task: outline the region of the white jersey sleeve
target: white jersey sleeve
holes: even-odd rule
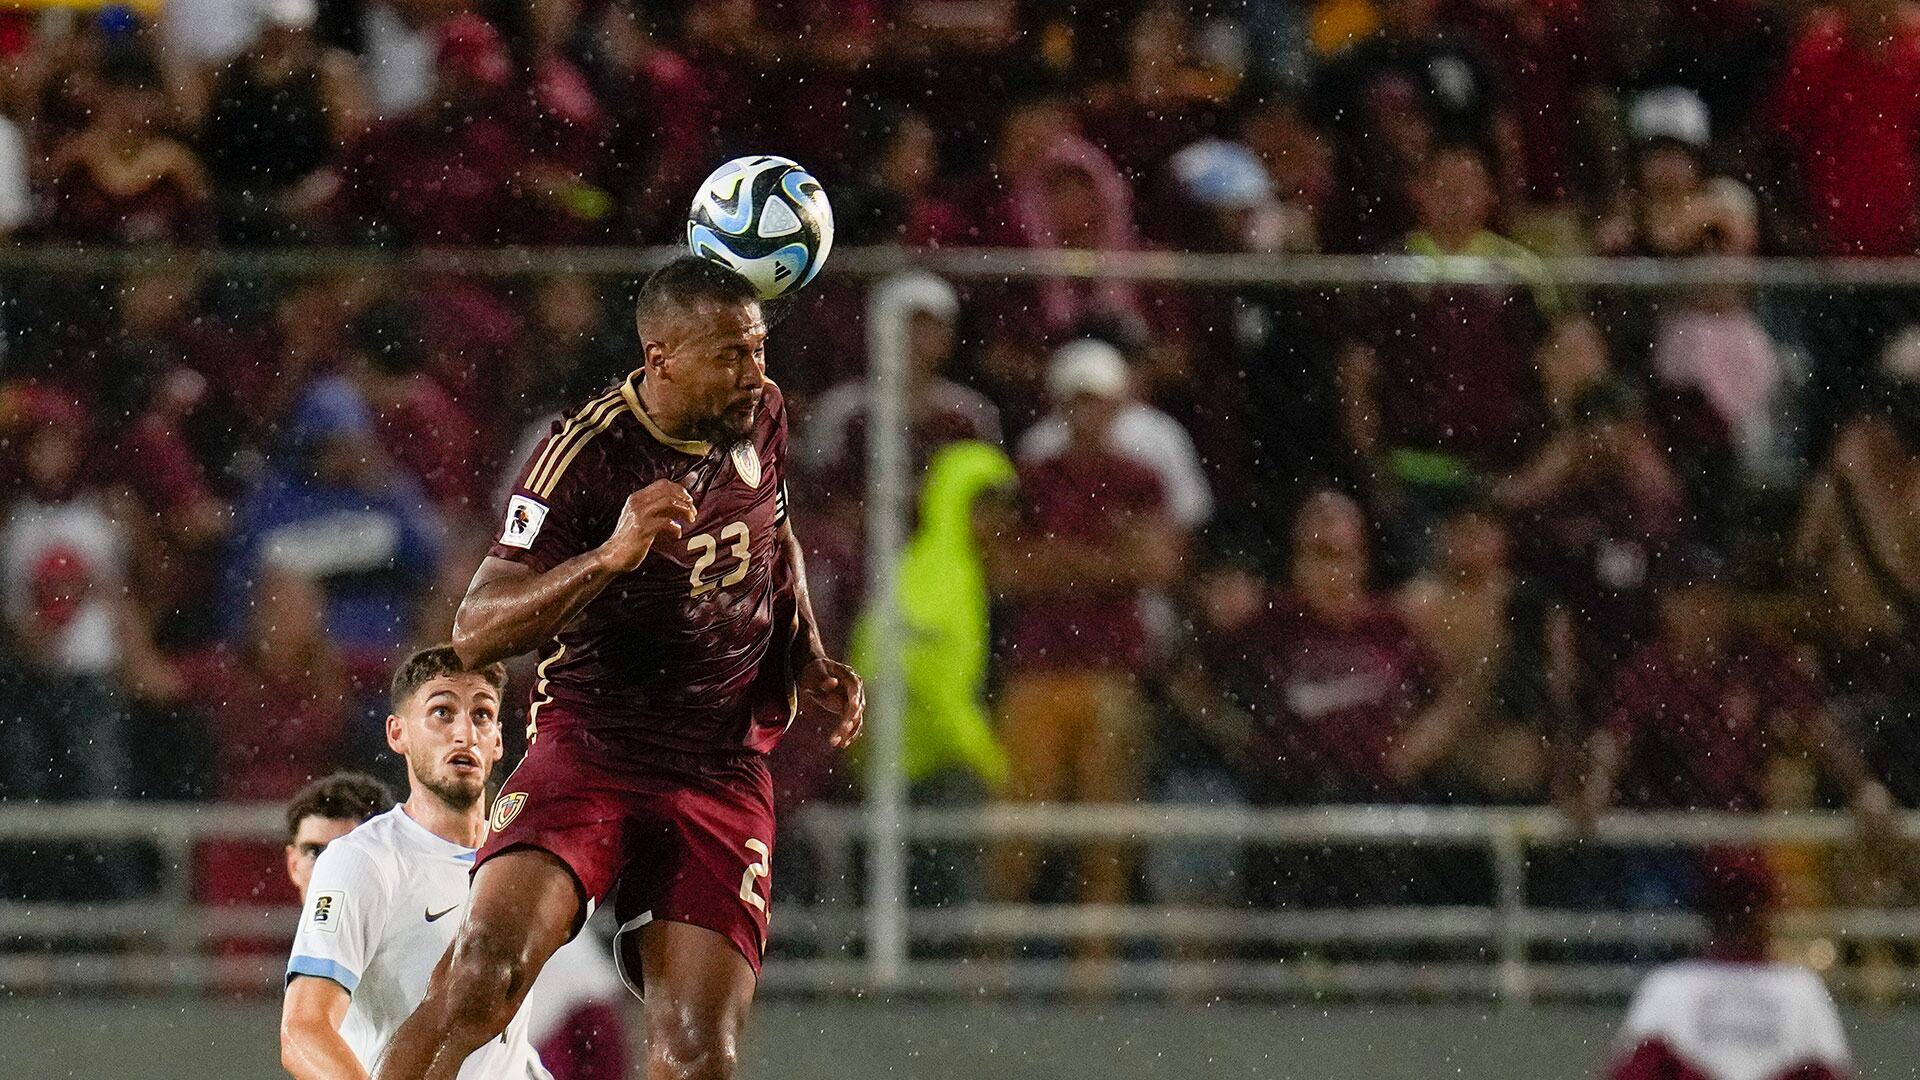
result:
[[[356,990],[381,939],[391,903],[392,886],[373,859],[356,847],[337,843],[328,846],[317,859],[286,972],[289,983],[296,974],[332,979],[350,993]]]

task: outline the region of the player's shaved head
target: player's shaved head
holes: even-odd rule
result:
[[[694,256],[683,256],[668,263],[650,275],[642,287],[636,305],[636,325],[641,342],[660,341],[674,333],[682,319],[704,307],[760,304],[758,292],[746,278],[715,262]]]
[[[702,258],[682,257],[657,270],[643,286],[636,310],[644,373],[640,394],[651,420],[676,437],[699,441],[726,449],[749,436],[756,421],[758,405],[766,381],[764,352],[768,333],[764,310],[754,286],[733,271]]]

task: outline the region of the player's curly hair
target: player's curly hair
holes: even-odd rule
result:
[[[286,808],[285,823],[288,843],[293,841],[301,821],[309,817],[362,822],[392,807],[396,799],[383,782],[363,772],[342,770],[312,781],[297,792]]]
[[[473,671],[464,666],[451,645],[445,643],[418,650],[403,661],[394,674],[390,689],[390,703],[397,711],[425,684],[436,677],[469,673],[480,675],[498,692],[503,692],[508,678],[504,664],[495,663]]]
[[[732,304],[761,301],[757,290],[745,277],[722,265],[704,258],[689,255],[675,258],[652,273],[641,287],[636,304],[636,319],[643,335],[653,321],[701,302]]]

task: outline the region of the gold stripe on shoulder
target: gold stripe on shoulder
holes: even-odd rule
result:
[[[526,485],[528,490],[532,490],[582,424],[587,416],[605,404],[606,395],[587,403],[564,420],[559,431],[552,435],[546,440],[528,473]]]
[[[565,454],[565,448],[586,428],[597,421],[599,413],[610,405],[623,401],[618,392],[614,391],[595,399],[577,411],[564,423],[560,432],[549,439],[536,461],[535,467],[529,472],[526,486],[528,490],[537,492],[556,461]]]
[[[607,429],[624,410],[624,401],[616,399],[616,403],[603,409],[591,425],[581,428],[571,441],[564,455],[557,460],[539,486],[532,489],[534,494],[542,500],[548,499],[566,470],[584,447],[596,436]]]

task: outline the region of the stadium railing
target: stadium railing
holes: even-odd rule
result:
[[[1612,962],[1538,955],[1543,946],[1659,951],[1697,943],[1705,930],[1699,917],[1677,911],[1571,910],[1539,906],[1529,898],[1528,863],[1539,849],[1575,841],[1572,825],[1554,809],[1351,806],[1248,811],[1148,804],[910,811],[899,824],[907,842],[998,841],[1317,845],[1335,849],[1478,850],[1494,868],[1491,904],[1389,905],[1281,911],[1195,904],[1122,906],[976,903],[904,911],[908,951],[941,953],[906,959],[896,990],[940,994],[1003,990],[1041,993],[1097,985],[1105,991],[1209,995],[1315,993],[1358,996],[1492,996],[1507,1003],[1623,994],[1644,969],[1631,955]],[[0,984],[15,992],[209,990],[259,991],[277,985],[282,957],[272,952],[222,954],[209,946],[224,940],[285,941],[297,913],[288,907],[204,906],[192,902],[195,848],[222,840],[278,841],[283,828],[275,805],[86,803],[11,807],[0,818],[0,843],[141,842],[158,848],[164,873],[153,896],[111,904],[0,902]],[[781,901],[774,935],[786,956],[767,968],[767,988],[774,992],[855,993],[873,989],[864,918],[856,891],[866,815],[858,806],[814,805],[799,813],[796,825],[820,853],[823,893],[811,903]],[[1826,811],[1785,814],[1623,813],[1603,817],[1581,845],[1601,849],[1695,849],[1717,844],[1839,846],[1854,836],[1851,818]],[[1787,911],[1777,925],[1782,935],[1853,943],[1896,942],[1920,937],[1920,911],[1827,909]],[[1124,942],[1126,958],[1096,962],[1020,956],[1009,947],[1034,942],[1058,945],[1095,938]],[[1284,946],[1304,951],[1281,959],[1181,958],[1181,948]],[[1863,976],[1840,963],[1831,972],[1843,991]],[[1920,841],[1920,812],[1899,821],[1905,837]],[[1421,947],[1451,949],[1444,959],[1408,958]],[[22,948],[27,942],[59,942],[58,948]]]
[[[985,985],[1040,989],[1077,986],[1094,969],[1110,988],[1190,992],[1496,993],[1504,1000],[1623,990],[1638,967],[1558,958],[1549,947],[1572,941],[1660,948],[1695,941],[1703,931],[1697,917],[1676,913],[1555,910],[1534,905],[1528,895],[1528,853],[1569,840],[1565,820],[1551,810],[1350,807],[1257,811],[1142,805],[960,811],[908,810],[900,760],[898,633],[887,632],[893,560],[904,539],[911,487],[904,417],[907,321],[922,299],[904,285],[869,295],[869,377],[876,387],[866,507],[870,604],[880,617],[864,809],[810,807],[799,824],[829,868],[818,876],[831,886],[817,905],[781,904],[775,939],[812,949],[768,968],[769,988],[954,990]],[[1283,842],[1477,849],[1491,861],[1495,890],[1489,904],[1264,912],[1190,905],[1079,906],[982,904],[936,909],[909,908],[905,873],[911,843],[944,837],[982,844],[1001,838],[1231,843]],[[0,812],[0,840],[137,838],[164,851],[165,887],[152,897],[108,905],[0,904],[0,942],[58,941],[61,948],[0,950],[0,986],[17,988],[270,985],[278,973],[267,960],[207,954],[209,937],[284,936],[292,915],[283,909],[207,908],[191,903],[191,848],[211,838],[279,838],[274,808],[95,804],[27,807],[14,802]],[[1096,277],[1211,287],[1253,286],[1320,287],[1451,283],[1526,284],[1511,264],[1496,260],[1407,256],[1196,255],[1179,252],[836,249],[827,273],[878,280],[918,269],[970,281]],[[266,277],[362,272],[390,279],[433,272],[520,279],[565,272],[618,278],[643,273],[679,249],[543,249],[374,251],[365,249],[207,250],[0,248],[0,278],[110,275],[164,265]],[[1920,260],[1630,259],[1572,257],[1542,260],[1540,278],[1561,286],[1642,290],[1721,284],[1802,293],[1889,289],[1920,291]],[[1836,844],[1848,834],[1849,822],[1820,812],[1748,817],[1701,814],[1608,817],[1588,843],[1610,847],[1711,845],[1730,842]],[[1920,932],[1920,917],[1905,910],[1789,911],[1783,933],[1891,941]],[[1122,959],[1089,963],[1018,957],[1016,950],[982,958],[930,959],[948,945],[1113,938],[1139,947]],[[1380,946],[1371,954],[1339,949],[1269,961],[1148,956],[1153,948],[1260,943]],[[1468,946],[1485,954],[1444,961],[1381,959],[1399,946]],[[864,881],[863,899],[843,890]]]

